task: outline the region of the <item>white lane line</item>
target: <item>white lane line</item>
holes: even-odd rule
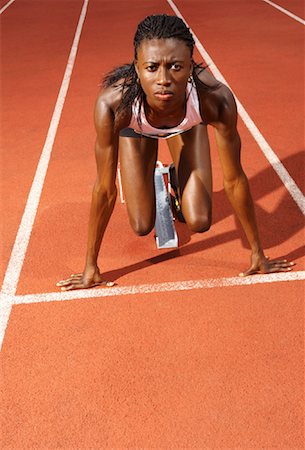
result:
[[[262,275],[257,275],[245,277],[227,277],[216,279],[208,279],[148,284],[125,286],[119,286],[111,288],[103,288],[62,292],[57,292],[22,295],[18,295],[13,298],[14,304],[23,304],[43,302],[62,301],[90,298],[95,298],[119,296],[146,294],[154,293],[191,290],[241,286],[271,283],[295,281],[300,281],[305,279],[305,271],[296,271]]]
[[[3,294],[10,297],[15,294],[24,260],[31,234],[40,199],[49,162],[57,130],[68,89],[73,68],[76,56],[80,37],[87,10],[89,0],[84,0],[83,5],[69,57],[61,86],[51,121],[47,136],[37,168],[25,208],[5,275],[1,291],[1,298],[3,298]],[[0,302],[0,316],[2,316],[0,324],[0,337],[3,338],[9,317],[9,311],[7,299]],[[2,343],[1,339],[0,348]]]
[[[0,16],[12,3],[16,0],[10,0],[5,6],[0,9]]]
[[[244,123],[271,165],[283,183],[286,188],[301,211],[305,216],[305,197],[278,157],[273,150],[248,114],[243,106],[217,67],[214,62],[201,43],[193,31],[191,30],[199,52],[207,64],[208,64],[211,71],[217,79],[228,86],[232,90],[237,104],[238,112]],[[169,4],[178,17],[179,17],[189,26],[187,22],[178,9],[172,0],[167,0]]]
[[[292,18],[297,21],[303,25],[305,25],[305,20],[299,17],[287,10],[275,3],[269,0],[261,0],[268,4],[272,6],[288,16]]]
[[[83,6],[76,32],[67,64],[66,69],[49,128],[47,136],[38,165],[28,198],[20,225],[17,234],[16,239],[5,276],[2,288],[2,292],[11,295],[15,294],[19,278],[29,241],[33,225],[37,211],[52,150],[57,130],[68,89],[75,60],[81,32],[84,21],[89,0],[85,0]]]
[[[125,202],[123,190],[122,183],[121,174],[120,165],[119,163],[117,170],[118,180],[119,188],[120,200],[123,205]]]
[[[11,311],[12,307],[12,305],[14,302],[14,298],[10,296],[8,296],[4,294],[0,294],[0,349],[1,351],[2,344],[4,337],[7,325]]]

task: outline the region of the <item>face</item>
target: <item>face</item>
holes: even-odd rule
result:
[[[192,71],[192,61],[189,47],[183,41],[173,38],[163,39],[143,40],[140,45],[137,52],[137,59],[135,63],[136,70],[142,87],[145,93],[148,104],[152,107],[160,108],[164,109],[170,105],[180,104],[185,101],[185,94],[187,81]]]

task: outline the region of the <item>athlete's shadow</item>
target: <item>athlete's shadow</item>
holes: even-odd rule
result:
[[[106,272],[103,272],[103,278],[109,280],[114,281],[119,278],[132,272],[146,268],[152,265],[158,264],[164,262],[168,260],[173,259],[198,252],[203,251],[211,247],[214,247],[230,241],[238,237],[238,233],[235,229],[234,231],[229,231],[217,236],[214,236],[200,242],[194,243],[189,244],[177,249],[173,250],[167,252],[151,258],[146,259],[130,265],[114,270]]]
[[[304,224],[304,218],[301,212],[294,202],[286,189],[284,191],[282,182],[271,166],[250,179],[250,185],[256,208],[256,214],[263,246],[266,249],[277,246],[286,241],[303,228]],[[225,232],[216,236],[206,237],[209,235],[204,233],[202,241],[194,243],[189,243],[192,234],[185,225],[176,221],[176,226],[179,237],[180,248],[162,254],[103,274],[106,279],[114,280],[134,271],[175,258],[203,251],[215,246],[224,244],[235,239],[241,239],[243,247],[249,248],[245,235],[239,223],[236,218],[236,229]],[[213,193],[213,223],[215,224],[233,214],[233,210],[223,190]],[[304,152],[299,152],[283,160],[284,165],[292,175],[304,166]],[[268,212],[260,206],[259,201],[265,196],[271,194],[278,189],[282,189],[283,193],[281,199],[277,204],[271,205]],[[303,245],[296,249],[292,250],[289,254],[283,255],[277,255],[277,257],[295,260],[305,255],[305,246]]]
[[[294,202],[289,193],[284,187],[282,182],[271,166],[250,179],[249,182],[255,205],[256,216],[261,237],[264,248],[269,248],[274,247],[287,240],[304,227],[304,218],[298,207]],[[221,191],[213,192],[213,218],[212,223],[215,224],[234,214],[236,227],[239,236],[245,248],[249,248],[249,246],[242,228],[236,217],[225,193],[224,188]],[[283,160],[284,165],[292,174],[300,169],[304,172],[304,159],[305,153],[302,151]],[[272,204],[268,211],[261,207],[259,203],[261,199],[277,190],[281,189],[283,192],[280,202]],[[179,242],[183,245],[189,242],[192,234],[187,227],[176,222],[176,226],[180,240]],[[303,173],[298,178],[298,180],[303,179]]]
[[[263,247],[266,249],[277,246],[286,241],[298,232],[304,228],[304,216],[272,167],[270,166],[249,180],[250,186],[254,201],[257,220]],[[305,154],[303,150],[297,153],[288,157],[283,160],[283,165],[295,179],[297,184],[301,187],[301,183],[304,184],[304,160]],[[227,200],[225,210],[221,207],[225,202],[225,194],[222,190],[215,198],[215,223],[219,220],[226,218],[228,214],[232,214],[232,209]],[[236,228],[244,247],[249,248],[245,235],[237,218],[235,217]],[[269,196],[268,203],[272,202],[267,212],[259,203],[265,196]],[[278,189],[281,189],[280,201],[275,202],[270,196]]]

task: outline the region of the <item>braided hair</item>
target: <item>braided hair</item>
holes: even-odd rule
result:
[[[137,54],[139,46],[143,40],[161,39],[174,38],[183,41],[190,49],[191,58],[193,57],[193,53],[195,42],[191,32],[182,19],[176,16],[172,16],[164,14],[146,16],[144,20],[139,23],[134,38],[134,59],[137,60]],[[138,76],[136,72],[134,62],[123,65],[114,69],[105,76],[102,83],[102,87],[117,86],[120,80],[120,87],[122,90],[122,96],[121,101],[116,111],[116,117],[126,112],[133,103],[135,99],[139,99],[140,105],[144,101],[145,95],[140,83],[137,82]],[[197,78],[195,69],[200,68],[202,70],[206,69],[201,64],[197,64],[193,62],[193,76]]]

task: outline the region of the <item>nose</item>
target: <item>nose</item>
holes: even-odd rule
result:
[[[168,71],[165,67],[160,66],[158,72],[157,84],[161,86],[169,86],[171,83],[170,77]]]

